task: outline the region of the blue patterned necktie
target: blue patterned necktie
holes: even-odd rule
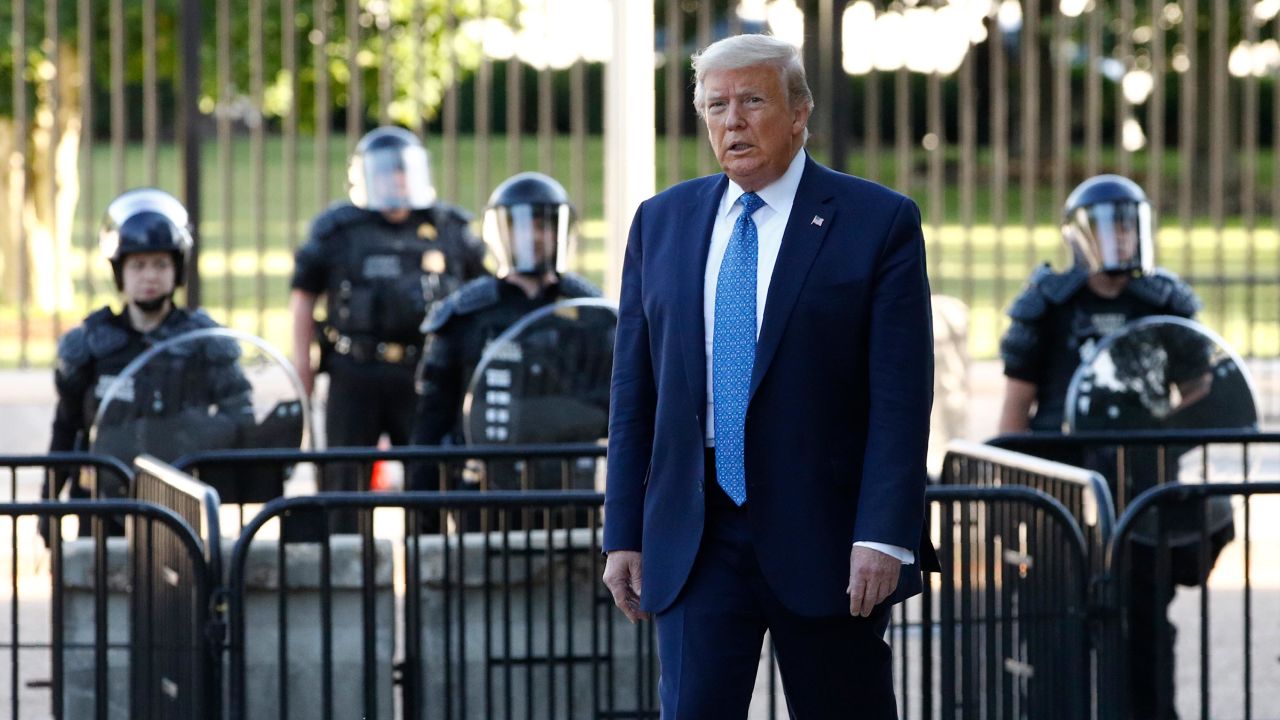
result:
[[[744,425],[756,344],[758,234],[752,214],[765,204],[756,193],[746,192],[739,199],[743,209],[734,226],[719,270],[715,300],[713,350],[713,377],[716,473],[718,482],[730,498],[739,506],[746,502]]]

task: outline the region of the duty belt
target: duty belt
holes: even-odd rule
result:
[[[417,345],[378,341],[372,338],[356,338],[338,334],[333,341],[333,347],[338,354],[348,356],[359,362],[379,361],[394,364],[407,364],[416,362],[420,350]]]

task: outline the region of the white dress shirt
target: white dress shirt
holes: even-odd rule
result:
[[[764,203],[752,216],[757,228],[758,246],[756,290],[756,332],[758,337],[763,320],[768,290],[785,231],[805,165],[806,153],[801,148],[781,177],[756,193]],[[707,388],[706,427],[706,447],[715,446],[713,372],[715,302],[719,271],[735,224],[742,211],[740,198],[745,192],[736,182],[730,179],[715,216],[704,276],[704,318]],[[914,553],[908,549],[882,543],[861,541],[854,544],[878,550],[908,564],[914,563]]]

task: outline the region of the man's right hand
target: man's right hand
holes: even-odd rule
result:
[[[640,610],[641,578],[641,553],[636,551],[614,551],[607,554],[603,582],[611,593],[616,604],[631,622],[648,619],[649,613]]]

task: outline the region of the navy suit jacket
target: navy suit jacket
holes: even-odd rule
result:
[[[807,159],[770,284],[756,350],[745,428],[747,507],[753,544],[763,573],[777,598],[793,612],[808,616],[848,613],[849,552],[854,541],[876,541],[912,549],[927,571],[938,564],[923,527],[926,452],[933,373],[930,301],[918,207],[910,199],[876,184],[827,169]],[[728,181],[723,174],[683,182],[642,203],[633,219],[625,255],[612,383],[604,549],[642,551],[642,609],[660,613],[676,599],[695,561],[704,526],[704,448],[707,382],[703,309],[704,275],[714,218]],[[906,566],[892,602],[920,592],[920,569]]]

